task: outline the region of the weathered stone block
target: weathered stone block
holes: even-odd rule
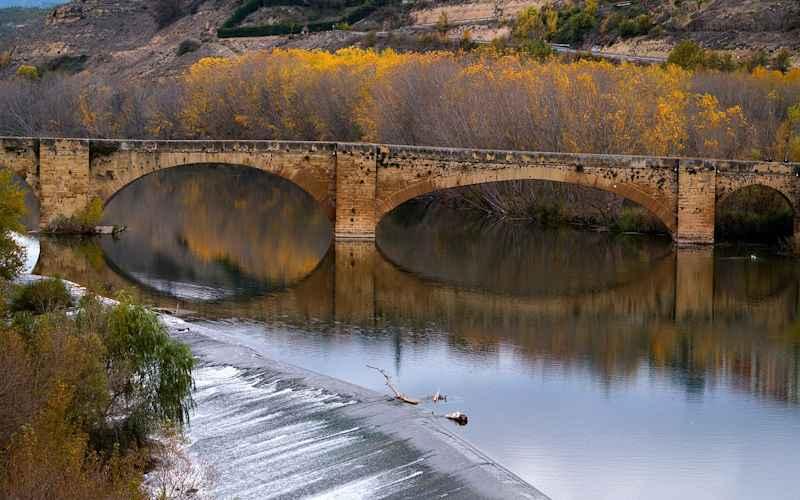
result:
[[[375,205],[377,185],[377,171],[376,156],[377,150],[375,146],[343,145],[337,150],[336,165],[336,208],[335,235],[336,239],[365,239],[374,240],[377,223]]]
[[[681,160],[679,164],[678,181],[677,234],[675,238],[679,245],[710,244],[714,242],[716,194],[716,172],[713,164],[698,160]]]
[[[90,198],[90,166],[89,141],[85,140],[61,139],[42,139],[40,143],[39,187],[40,207],[40,226],[44,227],[51,222],[58,216],[71,216],[86,206]]]

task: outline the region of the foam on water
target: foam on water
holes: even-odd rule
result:
[[[197,408],[188,431],[188,453],[211,464],[220,479],[209,493],[218,498],[285,498],[315,495],[319,498],[380,498],[419,486],[418,481],[429,472],[423,456],[369,427],[337,413],[338,409],[356,403],[348,397],[311,387],[273,373],[235,368],[231,366],[205,365],[195,371]]]

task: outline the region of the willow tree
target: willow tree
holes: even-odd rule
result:
[[[0,170],[0,280],[8,280],[13,278],[20,272],[24,259],[23,249],[19,247],[13,238],[11,232],[23,230],[21,221],[25,211],[24,196],[22,192],[13,181],[12,174],[8,171]]]

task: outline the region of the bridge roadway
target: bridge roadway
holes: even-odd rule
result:
[[[509,180],[542,180],[568,183],[606,190],[638,203],[659,218],[679,245],[713,244],[714,240],[715,207],[737,189],[759,184],[776,190],[787,200],[795,214],[795,235],[800,234],[797,214],[800,164],[785,163],[635,156],[483,150],[326,142],[250,141],[154,141],[0,137],[0,167],[9,168],[28,182],[40,201],[41,227],[60,216],[75,214],[96,197],[106,203],[129,183],[156,171],[187,165],[224,164],[255,168],[291,180],[318,201],[333,222],[337,240],[358,239],[374,240],[377,225],[385,214],[411,198],[448,188]]]

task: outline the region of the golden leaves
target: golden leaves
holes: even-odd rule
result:
[[[380,142],[429,140],[444,145],[479,147],[504,147],[635,154],[751,157],[754,151],[785,151],[789,146],[789,125],[781,126],[782,139],[776,138],[780,121],[765,132],[771,138],[743,141],[754,130],[752,96],[738,96],[697,85],[697,74],[675,66],[643,66],[584,60],[568,63],[551,60],[538,63],[518,54],[481,51],[469,55],[437,52],[403,53],[346,48],[335,52],[283,48],[269,52],[251,53],[228,59],[208,58],[198,61],[185,75],[186,95],[183,118],[190,133],[194,136],[289,139],[346,140]],[[773,107],[773,115],[779,116],[786,110],[786,96],[800,94],[799,90],[786,90],[800,86],[800,69],[784,74],[759,68],[751,74],[733,74]],[[429,133],[435,126],[449,127],[453,133]],[[547,139],[516,127],[526,125]],[[95,119],[87,111],[85,121]],[[778,139],[782,146],[771,146]]]

